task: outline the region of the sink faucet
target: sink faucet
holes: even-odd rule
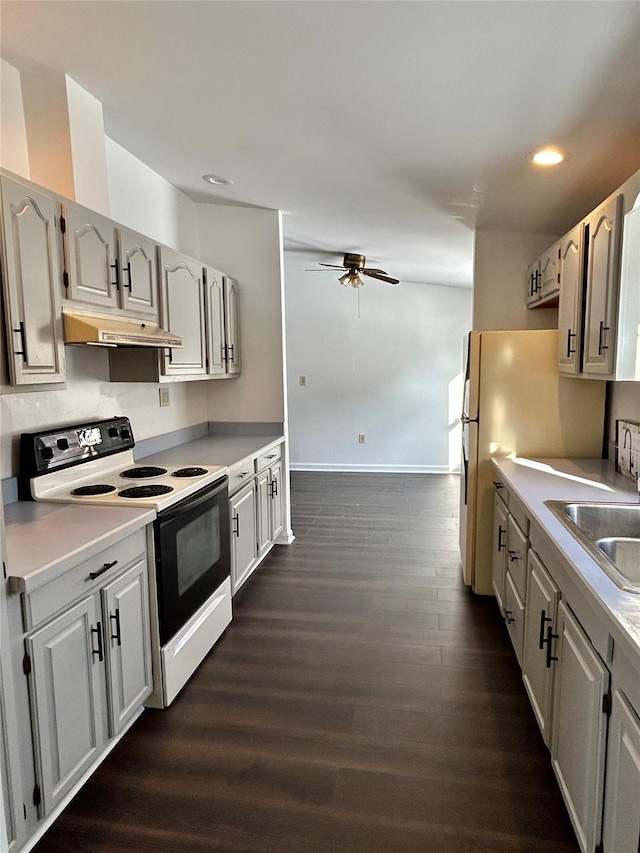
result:
[[[629,439],[629,472],[633,477],[634,473],[634,463],[633,442],[631,432],[629,428],[625,426],[623,445],[623,450],[627,448],[627,436]],[[640,489],[640,482],[639,484],[639,491]]]

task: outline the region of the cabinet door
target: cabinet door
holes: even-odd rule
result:
[[[132,713],[141,706],[144,700],[152,691],[148,581],[146,560],[142,560],[101,590],[103,617],[106,635],[107,683],[109,702],[109,733],[112,737],[119,733]]]
[[[515,519],[513,515],[509,512],[507,523],[507,556],[506,565],[519,596],[524,602],[526,599],[526,562],[528,547],[528,540]]]
[[[270,474],[268,469],[258,475],[256,479],[257,505],[257,535],[258,559],[265,555],[271,546],[271,509],[270,486]]]
[[[283,493],[282,468],[279,463],[270,469],[270,481],[269,490],[271,505],[270,511],[271,533],[271,540],[274,542],[283,530],[283,519],[284,515],[283,508]]]
[[[206,363],[203,268],[195,261],[163,248],[159,248],[159,263],[162,291],[162,318],[164,327],[181,338],[183,342],[183,348],[169,349],[164,358],[163,371],[164,375],[206,375]]]
[[[540,293],[541,289],[540,278],[540,272],[539,259],[535,259],[537,260],[527,268],[527,304],[530,305],[540,300]]]
[[[227,371],[230,375],[239,374],[241,370],[239,303],[239,294],[237,281],[225,276],[224,281],[225,309],[225,334],[227,350]]]
[[[603,698],[609,687],[609,672],[579,624],[564,602],[560,601],[558,607],[557,663],[554,678],[554,690],[551,757],[552,762],[581,850],[591,852],[600,841],[607,719],[603,709]]]
[[[254,568],[256,561],[256,495],[254,481],[244,488],[230,499],[230,509],[231,521],[232,593],[236,592]]]
[[[26,645],[31,661],[30,687],[38,769],[44,814],[49,814],[94,761],[106,741],[105,697],[103,628],[101,624],[98,597],[94,596],[83,600],[27,638]]]
[[[8,363],[11,384],[19,385],[63,382],[65,377],[62,325],[58,302],[58,289],[62,280],[62,275],[56,230],[56,203],[45,195],[31,190],[21,184],[3,177],[1,181],[3,236],[2,277],[5,305]]]
[[[497,493],[494,497],[494,515],[492,561],[492,586],[500,611],[504,613],[504,605],[506,562],[506,539],[508,510]]]
[[[158,284],[156,258],[156,244],[147,238],[127,229],[121,228],[117,230],[118,245],[119,271],[123,310],[129,315],[147,317],[157,320],[159,313]]]
[[[582,343],[581,325],[583,296],[583,270],[582,253],[583,227],[581,223],[560,241],[560,290],[558,316],[559,371],[563,373],[574,374],[581,372],[580,352]]]
[[[545,743],[550,741],[550,720],[553,671],[551,657],[555,630],[557,602],[559,597],[559,591],[537,556],[533,551],[529,549],[528,560],[528,583],[523,645],[523,680]]]
[[[540,283],[541,285],[540,296],[542,300],[558,292],[560,287],[560,244],[556,243],[546,252],[542,256],[540,262]]]
[[[505,581],[505,619],[507,627],[516,655],[519,664],[522,668],[523,634],[524,626],[525,606],[518,594],[509,571],[507,571]]]
[[[618,195],[600,207],[584,221],[588,228],[587,275],[585,316],[585,332],[583,372],[602,375],[612,374],[614,368],[619,282],[619,264],[621,225],[622,195]]]
[[[66,278],[66,297],[70,300],[94,306],[98,308],[117,309],[120,303],[120,270],[117,261],[115,224],[105,217],[76,205],[63,205],[62,210],[64,221],[64,255]]]
[[[223,275],[218,271],[206,266],[205,274],[206,311],[207,325],[207,356],[208,362],[207,369],[208,375],[221,376],[226,375],[227,354],[225,338],[224,317],[224,288]]]
[[[604,853],[617,853],[640,850],[640,719],[634,711],[624,694],[615,689],[613,696],[608,742],[607,771],[603,835],[603,845]]]

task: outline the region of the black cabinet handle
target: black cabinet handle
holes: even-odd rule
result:
[[[505,543],[502,538],[505,533],[506,533],[506,529],[499,525],[498,532],[498,553],[505,548]]]
[[[233,527],[232,532],[235,536],[239,538],[240,532],[239,515],[237,514],[232,517]]]
[[[120,616],[119,608],[116,608],[115,613],[110,615],[110,621],[115,622],[115,634],[110,634],[110,639],[116,639],[118,646],[122,645],[121,637],[121,633]]]
[[[609,348],[608,345],[604,345],[604,333],[610,329],[610,327],[604,325],[604,321],[600,321],[599,328],[599,335],[598,354],[603,356],[603,352]]]
[[[115,560],[112,562],[103,564],[102,568],[94,572],[90,572],[89,576],[86,580],[93,580],[100,576],[117,564],[119,560]]]
[[[227,345],[223,343],[222,348],[222,361],[224,362],[228,362],[229,360],[228,349],[229,349]]]
[[[508,624],[512,623],[516,621],[511,610],[505,609],[505,619],[507,623]]]
[[[119,291],[120,289],[120,269],[117,261],[109,266],[115,271],[115,281],[110,283]]]
[[[559,638],[559,635],[554,633],[552,626],[547,626],[547,634],[544,642],[547,646],[546,653],[546,667],[551,669],[551,662],[559,660],[557,656],[552,655],[552,641]]]
[[[229,355],[227,360],[233,363],[235,362],[235,346],[236,345],[232,344],[227,347]]]
[[[26,334],[25,325],[24,321],[20,321],[17,329],[12,329],[13,332],[20,334],[21,344],[22,349],[19,351],[14,351],[14,355],[20,355],[23,357],[23,361],[28,364],[28,359],[26,339]]]
[[[544,648],[545,640],[544,636],[546,623],[552,621],[552,619],[546,616],[546,611],[543,609],[541,612],[540,622],[539,639],[539,649],[541,650]]]
[[[277,458],[277,454],[275,453],[271,454],[270,454],[265,457],[267,459],[272,459]]]
[[[576,350],[571,346],[572,338],[576,338],[576,334],[572,332],[570,327],[567,331],[567,350],[566,354],[568,359],[572,354],[575,354]]]
[[[498,481],[493,481],[493,484],[496,490],[500,490],[500,489],[504,488],[504,484],[502,482]],[[470,421],[467,417],[466,422]]]
[[[509,556],[510,561],[513,562],[517,561],[519,558],[518,553],[510,549],[506,549]]]
[[[104,658],[103,644],[102,637],[102,627],[100,621],[98,621],[97,626],[91,629],[91,634],[97,636],[98,644],[98,648],[97,650],[93,648],[93,642],[92,645],[92,656],[98,656],[98,660],[102,662]]]
[[[132,290],[132,281],[131,266],[130,262],[125,266],[123,266],[123,270],[127,273],[127,282],[124,282],[123,286],[131,292]]]

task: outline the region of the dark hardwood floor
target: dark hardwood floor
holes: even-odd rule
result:
[[[294,545],[275,548],[234,601],[234,623],[169,710],[145,712],[37,846],[36,853],[201,853],[208,851],[414,853],[488,851],[577,851],[577,845],[521,680],[519,669],[494,600],[473,597],[461,583],[457,533],[458,477],[442,475],[312,474],[292,475]]]

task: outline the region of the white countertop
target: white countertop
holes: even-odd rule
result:
[[[31,591],[61,575],[78,562],[88,559],[154,520],[156,516],[155,509],[127,507],[108,507],[40,502],[19,501],[5,506],[6,545],[8,582],[11,591]]]
[[[636,484],[611,470],[611,463],[603,460],[511,459],[493,457],[493,463],[506,485],[526,505],[529,518],[543,528],[553,542],[561,558],[575,569],[575,579],[581,590],[606,620],[612,634],[640,664],[640,594],[622,590],[612,581],[580,543],[545,504],[547,500],[639,503]]]
[[[284,435],[243,436],[235,435],[218,435],[214,434],[144,457],[145,463],[149,464],[168,465],[184,464],[189,465],[222,465],[228,467],[244,458],[278,443],[284,440]],[[135,461],[140,461],[137,456]]]

